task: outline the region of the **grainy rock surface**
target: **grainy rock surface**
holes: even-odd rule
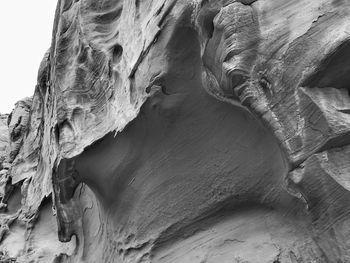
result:
[[[350,262],[350,63],[350,2],[342,0],[258,0],[254,1],[174,0],[97,0],[58,0],[51,47],[42,60],[33,97],[18,102],[11,115],[0,115],[0,262],[105,262],[204,263]]]

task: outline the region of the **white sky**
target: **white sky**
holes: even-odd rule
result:
[[[41,60],[51,43],[51,36],[55,11],[57,0],[6,0],[1,2],[0,15],[0,113],[10,113],[16,101],[22,98],[30,96],[34,93],[36,83],[37,73]]]

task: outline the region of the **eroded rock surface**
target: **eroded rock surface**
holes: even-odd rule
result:
[[[250,262],[350,262],[350,158],[350,63],[350,2],[330,0],[182,1],[169,0],[135,1],[59,0],[55,16],[52,43],[39,68],[38,81],[33,97],[19,101],[10,115],[0,115],[0,137],[1,259],[22,262],[153,262],[157,263]]]

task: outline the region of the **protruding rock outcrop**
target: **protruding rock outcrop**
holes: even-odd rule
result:
[[[9,116],[0,116],[0,181],[1,215],[0,244],[3,260],[50,262],[182,262],[346,262],[350,260],[349,233],[350,179],[349,175],[350,113],[349,79],[350,37],[350,3],[346,1],[318,0],[194,1],[156,0],[152,1],[84,0],[59,0],[55,16],[52,43],[39,68],[38,81],[33,97],[19,102]]]

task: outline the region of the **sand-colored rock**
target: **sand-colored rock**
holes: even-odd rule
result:
[[[0,194],[2,207],[0,237],[1,261],[15,259],[19,262],[152,262],[157,263],[272,262],[350,262],[349,232],[350,178],[349,158],[350,130],[349,62],[350,56],[350,2],[331,0],[186,1],[182,0],[123,1],[113,0],[59,0],[55,16],[52,43],[39,68],[38,81],[33,97],[19,102],[11,114],[0,118]]]

